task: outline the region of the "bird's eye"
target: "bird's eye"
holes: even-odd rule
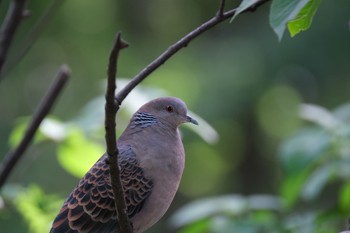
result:
[[[172,106],[171,107],[170,105],[166,107],[167,112],[173,112],[173,110],[174,110]]]

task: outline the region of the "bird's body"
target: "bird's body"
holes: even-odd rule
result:
[[[170,205],[178,188],[184,167],[184,150],[178,130],[179,125],[186,122],[198,123],[187,115],[187,109],[185,104],[179,99],[172,97],[167,97],[154,100],[142,106],[133,116],[128,126],[118,140],[119,158],[119,164],[121,172],[121,176],[128,212],[135,233],[142,233],[158,221],[164,214]],[[51,233],[116,233],[117,223],[113,194],[110,182],[108,160],[107,155],[103,155],[80,181],[67,199],[52,225]]]

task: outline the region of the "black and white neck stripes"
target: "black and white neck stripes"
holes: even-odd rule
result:
[[[131,128],[139,127],[144,128],[148,127],[155,124],[159,123],[159,121],[156,117],[151,114],[142,112],[137,112],[134,116],[131,124]]]

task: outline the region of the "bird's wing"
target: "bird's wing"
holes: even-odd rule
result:
[[[105,154],[90,170],[80,181],[76,188],[72,192],[65,202],[62,208],[53,223],[50,233],[70,233],[77,232],[82,233],[115,232],[117,224],[113,193],[110,181],[108,159]],[[139,166],[134,153],[130,147],[126,147],[119,150],[119,162],[122,182],[124,189],[129,218],[131,218],[141,210],[152,190],[153,184],[152,180],[148,179],[144,176],[142,168]]]

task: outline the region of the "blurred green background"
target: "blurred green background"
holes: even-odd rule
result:
[[[181,127],[186,151],[186,167],[179,192],[166,216],[148,232],[152,233],[169,232],[189,233],[234,232],[339,232],[345,229],[350,210],[350,108],[348,104],[350,97],[350,60],[349,1],[323,1],[315,17],[311,29],[292,39],[286,34],[280,43],[268,24],[269,4],[260,7],[256,12],[243,14],[232,23],[224,22],[197,38],[157,70],[129,97],[118,117],[118,134],[122,131],[135,108],[150,98],[166,95],[176,96],[184,100],[190,109],[211,125],[218,132],[219,140],[215,143],[208,143],[188,127]],[[215,15],[219,1],[206,0],[120,1],[107,0],[101,1],[57,1],[57,6],[30,50],[18,63],[14,63],[24,44],[31,40],[27,36],[49,3],[34,0],[29,2],[31,16],[22,23],[11,50],[5,78],[0,81],[0,160],[18,140],[25,124],[48,87],[60,65],[64,62],[71,67],[72,77],[38,136],[35,144],[31,146],[17,166],[0,194],[0,232],[47,232],[63,201],[76,184],[79,178],[104,151],[103,112],[103,99],[108,55],[116,32],[121,31],[123,37],[131,46],[121,52],[118,76],[124,80],[132,77],[154,59],[170,45],[203,22]],[[0,9],[2,20],[9,2],[4,0]],[[240,1],[227,1],[227,9],[238,5]],[[204,123],[198,128],[205,130]]]

